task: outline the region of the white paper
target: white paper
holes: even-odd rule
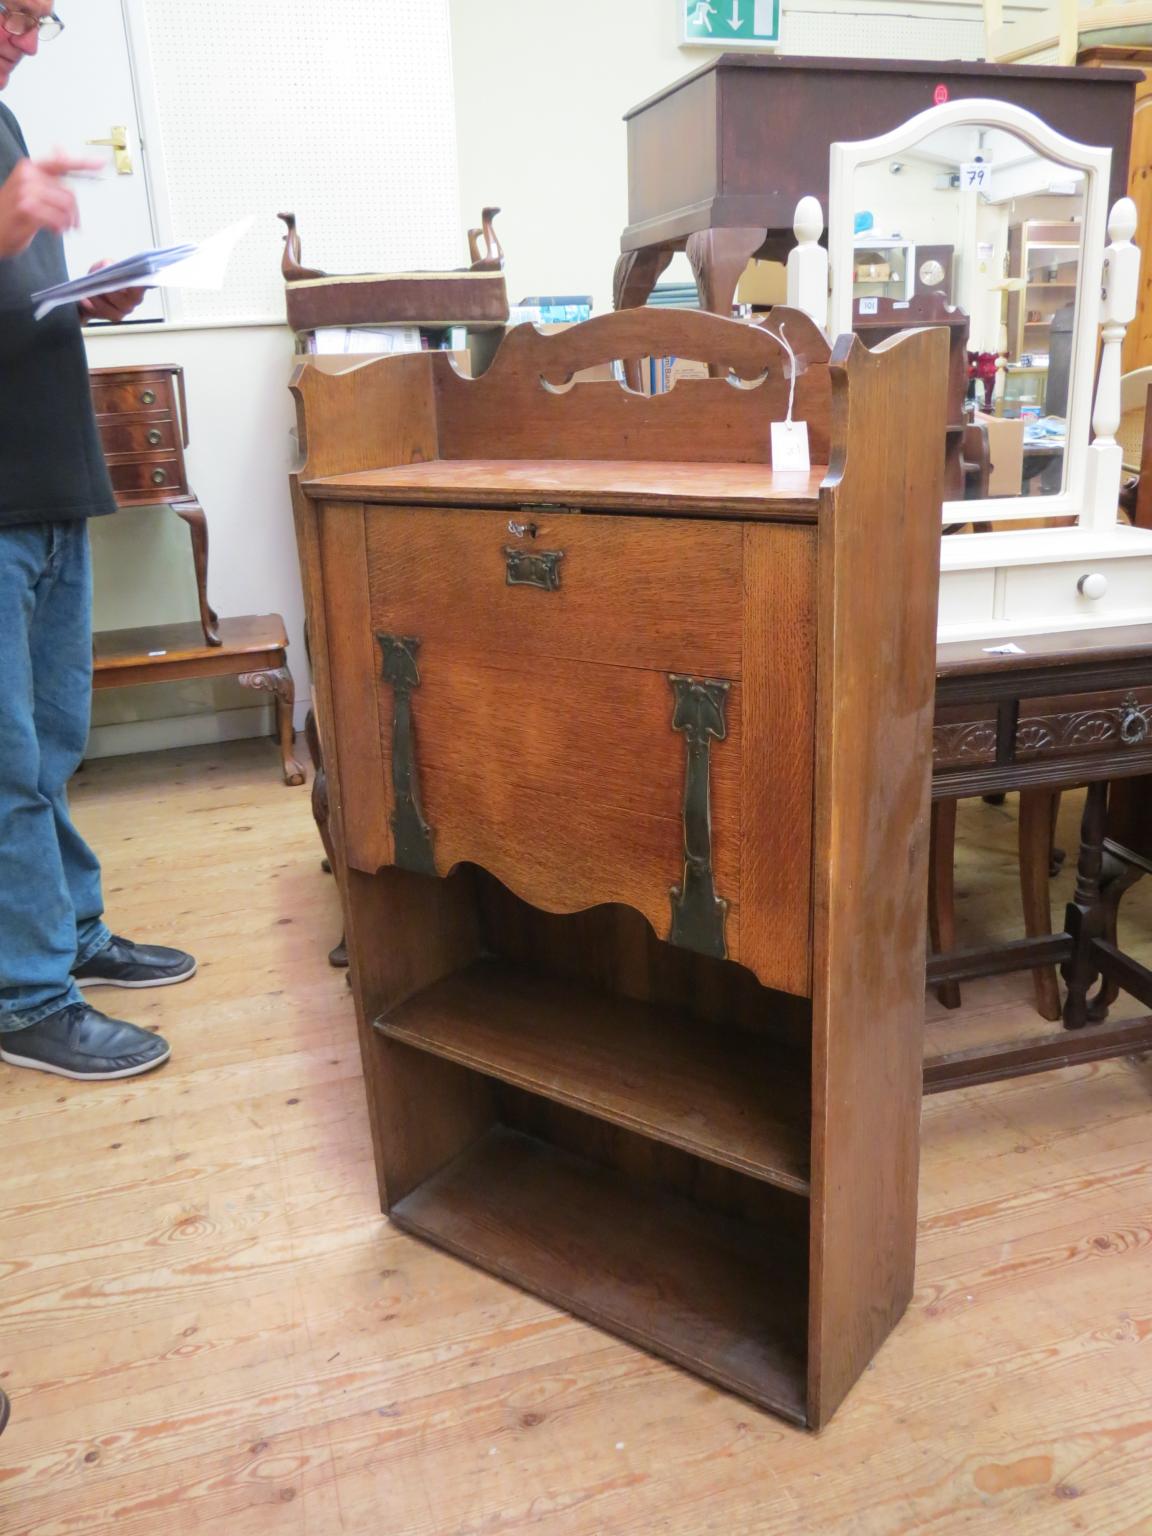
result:
[[[227,268],[236,244],[251,227],[255,219],[249,217],[214,235],[197,246],[190,243],[146,251],[117,261],[96,271],[32,294],[33,301],[38,301],[33,317],[38,321],[61,305],[118,291],[128,287],[187,287],[216,290],[222,287]]]
[[[806,471],[810,469],[810,456],[807,423],[790,421],[770,423],[772,471]]]
[[[167,287],[183,287],[207,290],[219,290],[223,285],[227,269],[236,246],[252,227],[255,219],[251,216],[230,226],[200,243],[194,254],[156,274],[148,286]]]
[[[1014,643],[1010,642],[996,646],[984,647],[983,650],[986,654],[1001,655],[1024,655],[1027,651]]]

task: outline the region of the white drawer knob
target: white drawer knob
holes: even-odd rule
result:
[[[1096,572],[1087,574],[1081,577],[1077,584],[1079,592],[1088,599],[1097,600],[1101,598],[1106,594],[1108,587],[1107,577],[1100,573]]]

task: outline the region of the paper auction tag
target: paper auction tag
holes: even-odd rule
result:
[[[771,423],[771,454],[773,471],[806,471],[810,469],[810,456],[807,423],[788,420],[788,421]]]

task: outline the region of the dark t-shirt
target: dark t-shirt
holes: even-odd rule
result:
[[[76,306],[60,306],[41,321],[34,321],[30,293],[68,278],[61,239],[43,230],[20,256],[0,260],[0,525],[68,520],[112,512],[116,508],[93,412],[86,353]],[[28,151],[14,116],[0,104],[0,184]]]

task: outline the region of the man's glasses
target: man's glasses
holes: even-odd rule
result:
[[[7,4],[0,3],[0,27],[10,35],[23,36],[38,28],[40,38],[46,41],[57,37],[64,29],[64,24],[54,12],[38,17],[24,10],[10,8]]]

